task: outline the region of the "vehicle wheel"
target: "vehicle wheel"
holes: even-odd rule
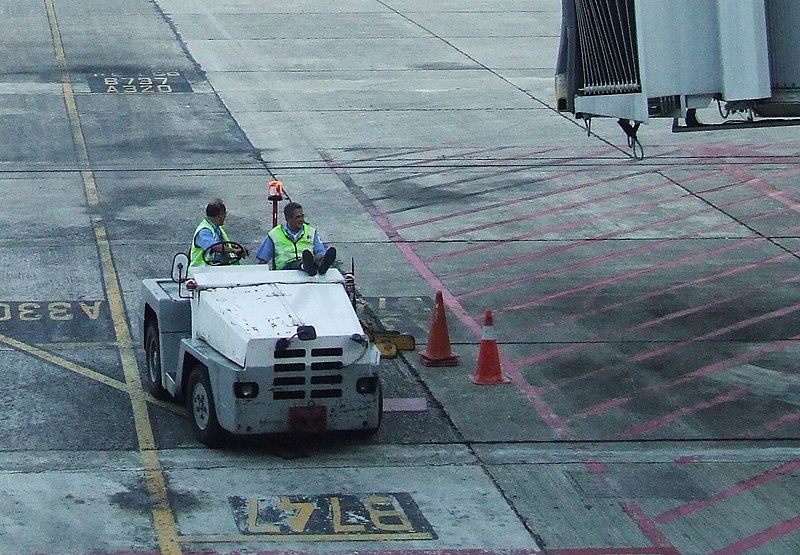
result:
[[[166,399],[169,395],[167,391],[163,386],[160,353],[160,344],[158,323],[155,321],[149,321],[146,326],[144,343],[145,351],[145,358],[147,373],[147,383],[149,392],[156,398],[161,399]]]
[[[352,431],[351,434],[353,437],[365,439],[371,437],[377,433],[381,425],[383,417],[383,395],[381,383],[379,378],[378,385],[378,419],[377,423],[374,427],[361,429]]]
[[[382,422],[383,416],[383,400],[384,400],[381,382],[378,378],[378,411],[379,411],[377,424],[373,430],[372,429],[373,433],[377,431],[380,427]]]
[[[217,420],[213,395],[207,370],[204,366],[198,364],[193,368],[189,377],[187,391],[187,407],[190,417],[194,434],[198,441],[209,447],[213,447],[219,444],[223,431]]]

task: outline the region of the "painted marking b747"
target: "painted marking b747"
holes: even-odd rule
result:
[[[237,526],[243,535],[291,536],[295,540],[304,535],[309,540],[324,539],[329,541],[363,539],[426,540],[437,539],[429,523],[425,520],[416,504],[408,493],[373,493],[369,494],[344,494],[308,496],[297,495],[275,496],[256,498],[229,497]]]

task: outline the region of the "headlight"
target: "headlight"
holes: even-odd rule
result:
[[[378,378],[376,377],[362,377],[357,380],[356,385],[356,389],[358,393],[365,394],[370,394],[375,393],[377,388]]]
[[[245,399],[251,399],[257,397],[259,392],[259,388],[257,383],[253,382],[238,382],[234,384],[234,393],[236,398]]]

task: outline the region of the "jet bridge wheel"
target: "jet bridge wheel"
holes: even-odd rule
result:
[[[207,370],[203,364],[196,363],[192,369],[189,377],[187,391],[187,407],[190,417],[194,435],[198,441],[209,447],[216,447],[222,438],[223,431],[217,420],[213,394]]]
[[[166,399],[169,395],[167,391],[163,386],[160,350],[159,328],[156,320],[150,320],[146,323],[144,344],[145,350],[145,358],[147,373],[147,383],[149,392],[157,399]]]

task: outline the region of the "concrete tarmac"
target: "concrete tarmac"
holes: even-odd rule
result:
[[[0,555],[90,555],[308,553],[635,555],[799,553],[800,299],[798,288],[800,139],[794,127],[673,134],[666,119],[640,128],[644,159],[636,159],[614,121],[593,121],[591,131],[554,109],[553,77],[560,32],[560,0],[470,2],[406,0],[276,1],[238,0],[0,0],[0,175],[5,233],[0,243]],[[185,249],[209,199],[221,195],[230,209],[226,227],[234,239],[255,250],[272,224],[266,184],[276,177],[339,254],[337,266],[355,270],[361,312],[386,329],[414,335],[417,348],[381,362],[386,396],[384,424],[374,437],[233,437],[218,451],[194,442],[182,405],[154,399],[142,389],[143,351],[138,329],[140,280],[168,275],[173,254]],[[422,365],[436,292],[442,292],[455,367],[434,368]],[[475,385],[486,309],[491,311],[504,384]],[[698,114],[704,122],[716,118],[712,107]]]

